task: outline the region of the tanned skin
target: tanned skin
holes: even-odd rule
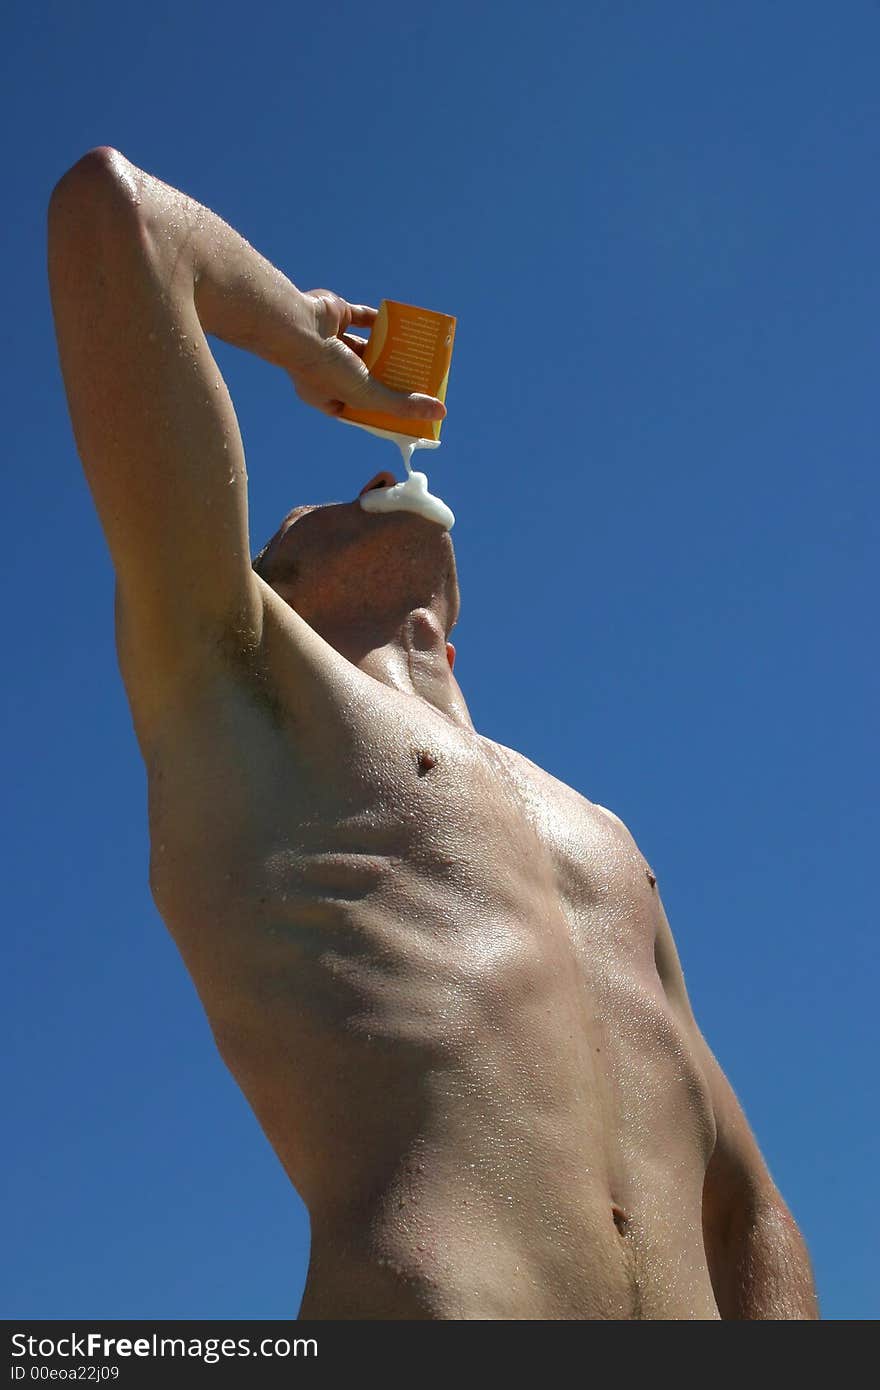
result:
[[[49,272],[58,343],[75,438],[116,569],[118,656],[148,777],[152,892],[201,998],[218,1046],[311,1216],[312,1254],[301,1317],[378,1319],[817,1319],[809,1257],[736,1099],[696,1025],[654,873],[619,818],[475,729],[452,668],[459,597],[451,537],[436,524],[409,513],[367,514],[356,501],[295,509],[251,568],[244,455],[234,410],[205,335],[243,346],[287,372],[301,401],[332,416],[348,401],[412,418],[442,418],[439,401],[392,392],[370,377],[361,355],[377,311],[321,289],[304,294],[212,212],[139,169],[113,148],[99,147],[79,159],[53,190],[49,215]]]

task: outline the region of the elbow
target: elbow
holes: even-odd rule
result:
[[[738,1166],[723,1163],[718,1157],[713,1157],[706,1174],[703,1195],[703,1227],[707,1242],[714,1249],[723,1251],[731,1244],[739,1243],[748,1231],[765,1219],[774,1220],[778,1213],[788,1215],[788,1209],[766,1169],[750,1172]]]
[[[136,199],[136,186],[132,166],[120,151],[110,146],[97,146],[88,151],[65,172],[55,185],[50,196],[48,214],[50,225],[71,217],[78,223],[89,213],[105,205],[108,198],[117,202],[121,196],[131,205]]]
[[[729,1211],[725,1234],[728,1242],[739,1244],[759,1230],[766,1235],[782,1240],[799,1234],[797,1226],[787,1205],[775,1186],[769,1185],[758,1190],[745,1193],[741,1200],[733,1205]]]

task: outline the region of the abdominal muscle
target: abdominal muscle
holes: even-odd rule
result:
[[[616,882],[581,896],[536,821],[476,735],[435,720],[407,731],[393,718],[384,734],[373,718],[364,761],[350,738],[337,768],[285,765],[284,741],[241,758],[241,728],[229,743],[226,769],[221,733],[195,718],[186,735],[186,757],[159,755],[150,770],[154,894],[203,1000],[220,1050],[311,1213],[312,1258],[301,1313],[303,1318],[717,1318],[699,1230],[701,1186],[710,1147],[703,1133],[700,1096],[663,1000],[641,954],[613,946],[627,898]],[[573,814],[563,788],[558,799],[536,771],[533,789],[563,819]],[[223,784],[234,798],[217,811],[216,787]]]
[[[399,892],[400,870],[392,911],[384,912],[374,898],[365,912],[332,910],[305,932],[300,922],[286,931],[290,955],[286,970],[273,952],[270,989],[255,988],[250,1006],[232,1031],[217,1030],[225,1056],[311,1213],[313,1251],[301,1317],[541,1318],[634,1316],[632,1256],[614,1223],[601,1079],[589,1062],[587,1032],[568,979],[559,980],[559,962],[530,951],[519,923],[478,924],[474,912],[456,914],[446,893],[437,919],[454,926],[463,949],[451,958],[416,940],[427,894]],[[477,934],[495,937],[488,961],[464,939]],[[396,934],[410,936],[406,951],[389,945]]]

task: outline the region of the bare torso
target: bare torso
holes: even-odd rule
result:
[[[718,1318],[700,1228],[703,1178],[715,1139],[708,1088],[660,984],[653,957],[660,903],[649,867],[622,823],[518,754],[455,724],[421,700],[386,687],[332,653],[320,690],[321,717],[308,716],[309,700],[285,662],[282,620],[260,665],[231,662],[165,721],[148,750],[153,893],[199,990],[220,1049],[311,1214],[312,1252],[302,1317],[482,1319]]]

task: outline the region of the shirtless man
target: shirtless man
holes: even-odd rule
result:
[[[152,892],[198,990],[219,1048],[311,1215],[312,1247],[302,1318],[397,1319],[815,1319],[818,1315],[808,1254],[733,1094],[696,1025],[653,873],[622,822],[513,751],[476,732],[452,669],[459,596],[451,538],[439,525],[408,512],[367,514],[356,501],[295,509],[251,567],[244,456],[233,407],[205,336],[212,333],[285,369],[302,400],[332,416],[348,401],[410,417],[441,418],[445,407],[428,397],[393,393],[369,376],[354,327],[370,328],[376,313],[321,289],[304,294],[213,213],[103,146],[84,155],[53,189],[49,214],[49,273],[61,362],[76,440],[116,569],[118,655],[149,780]]]

